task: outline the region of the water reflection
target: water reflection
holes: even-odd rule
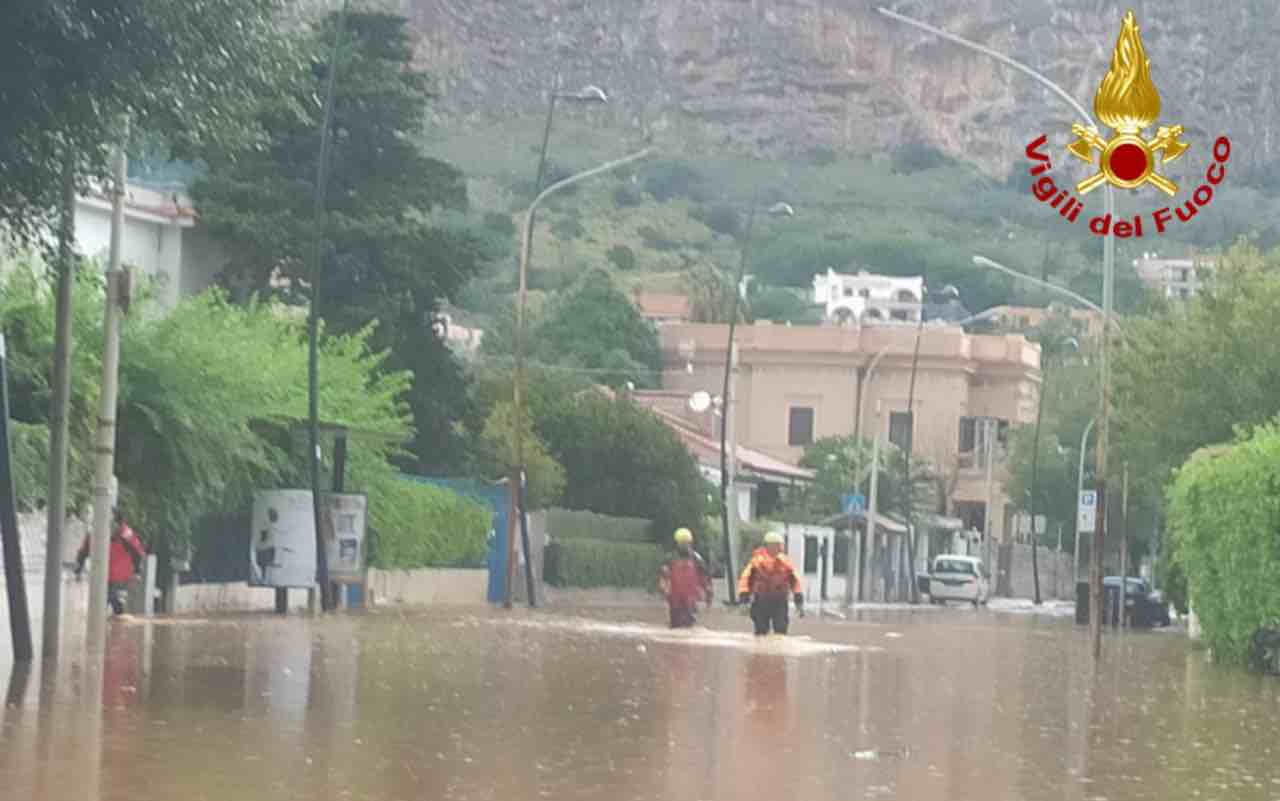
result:
[[[35,799],[389,799],[814,799],[1136,799],[1273,798],[1280,787],[1280,765],[1272,751],[1272,711],[1280,697],[1276,682],[1214,666],[1177,635],[1132,632],[1108,640],[1108,660],[1093,672],[1087,635],[1069,622],[970,614],[868,617],[846,624],[806,621],[800,633],[853,647],[840,653],[710,636],[698,646],[627,626],[536,625],[548,617],[532,614],[523,626],[441,612],[421,616],[115,623],[97,670],[73,648],[64,650],[62,665],[11,673],[0,728],[0,782],[9,797]],[[711,623],[738,630],[742,620],[722,615]]]

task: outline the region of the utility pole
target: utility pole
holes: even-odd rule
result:
[[[730,341],[730,372],[727,384],[728,391],[724,398],[723,418],[725,422],[728,447],[725,457],[727,464],[727,473],[725,483],[727,497],[726,516],[727,529],[729,533],[729,559],[735,573],[739,567],[739,508],[738,491],[736,483],[737,460],[736,401],[736,382],[739,359],[739,352],[735,341]]]
[[[109,259],[106,281],[104,334],[103,378],[100,397],[95,453],[95,480],[90,559],[91,563],[87,629],[87,645],[90,653],[100,654],[104,651],[107,613],[109,542],[113,506],[117,501],[113,487],[118,385],[119,353],[122,304],[128,291],[128,284],[121,269],[121,254],[124,219],[124,196],[127,176],[126,147],[128,139],[128,123],[127,119],[114,155]]]
[[[991,561],[993,552],[992,533],[992,523],[994,499],[993,494],[993,472],[994,450],[993,446],[995,423],[994,418],[988,417],[984,419],[985,440],[984,445],[984,452],[986,463],[985,483],[986,505],[984,517],[984,563],[991,577],[997,577]]]
[[[878,520],[877,515],[878,483],[880,447],[880,402],[877,400],[873,421],[872,435],[873,441],[870,486],[866,521],[866,535],[869,561],[875,562],[871,558],[874,554],[877,540],[876,533]],[[859,585],[859,600],[863,599],[861,564],[858,575]]]
[[[62,207],[59,221],[57,279],[55,310],[55,336],[49,433],[49,480],[42,634],[42,654],[47,659],[56,659],[60,645],[63,570],[62,565],[64,547],[63,536],[65,530],[72,336],[72,297],[75,278],[74,229],[75,201],[75,163],[70,150],[64,159]]]
[[[2,539],[4,568],[14,660],[17,665],[28,663],[33,659],[33,648],[21,545],[12,468],[9,428],[9,405],[7,385],[7,370],[4,335],[0,332],[0,449],[0,489],[6,497],[0,498],[0,539]]]
[[[324,525],[324,509],[320,484],[319,396],[319,361],[318,346],[322,272],[325,244],[326,196],[334,98],[339,54],[344,34],[349,0],[344,0],[339,14],[330,55],[325,85],[316,180],[313,202],[313,217],[316,227],[310,266],[311,280],[308,320],[308,410],[309,462],[317,562],[316,581],[320,590],[321,610],[327,612],[333,608],[332,589],[329,580]]]
[[[1128,464],[1126,460],[1123,465],[1122,484],[1122,520],[1121,543],[1120,591],[1121,627],[1127,627],[1127,572],[1129,521],[1129,477]]]

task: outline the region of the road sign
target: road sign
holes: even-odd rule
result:
[[[865,507],[865,499],[863,495],[859,494],[844,494],[841,499],[842,505],[842,512],[847,515],[862,511]]]
[[[1097,510],[1097,492],[1093,490],[1083,490],[1079,495],[1077,521],[1077,533],[1090,533],[1096,530]]]

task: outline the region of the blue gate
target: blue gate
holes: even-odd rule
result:
[[[406,475],[411,480],[447,489],[486,505],[492,509],[492,524],[488,540],[487,568],[489,572],[487,598],[490,603],[501,603],[505,601],[506,589],[508,512],[510,503],[510,493],[507,480],[492,483],[476,479],[454,478],[433,478],[411,475]]]

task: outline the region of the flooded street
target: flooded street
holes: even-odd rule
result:
[[[73,648],[55,674],[13,675],[0,733],[0,784],[7,799],[170,801],[288,799],[607,799],[611,801],[773,799],[983,799],[1280,799],[1280,762],[1272,752],[1280,684],[1209,664],[1180,633],[1134,632],[1108,640],[1106,663],[1096,678],[1090,677],[1086,633],[1066,619],[956,609],[863,613],[852,621],[798,620],[791,639],[754,642],[744,618],[725,611],[711,615],[712,631],[669,633],[660,608],[574,616],[478,609],[308,619],[264,617],[113,623],[103,674],[89,673]]]

